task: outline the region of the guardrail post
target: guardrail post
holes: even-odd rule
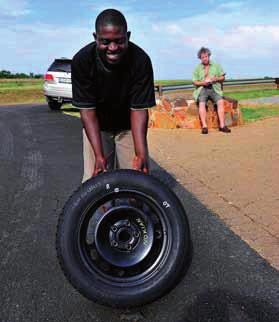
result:
[[[162,85],[158,85],[158,91],[160,100],[161,99],[163,95],[163,86]]]
[[[279,89],[279,78],[275,78],[275,82],[277,86],[277,89]]]

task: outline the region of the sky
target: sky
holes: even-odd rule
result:
[[[0,70],[8,70],[12,72],[39,73],[44,74],[51,63],[55,58],[66,57],[71,58],[81,48],[93,40],[92,34],[96,17],[103,9],[112,8],[120,10],[126,17],[131,35],[131,40],[145,50],[152,60],[155,79],[191,79],[193,70],[200,61],[197,57],[197,52],[201,46],[209,47],[212,52],[211,60],[221,64],[226,73],[226,78],[234,78],[279,77],[279,71],[277,61],[279,57],[279,0],[258,1],[188,0],[181,1],[175,0],[100,0],[96,1],[86,0],[81,1],[51,0],[44,1],[36,0],[0,0]]]

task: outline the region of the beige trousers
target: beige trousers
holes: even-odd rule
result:
[[[105,131],[101,131],[101,136],[104,153],[107,160],[107,168],[111,170],[112,169],[122,168],[125,169],[132,169],[132,163],[135,155],[133,139],[132,134],[130,130],[126,130],[120,132],[116,134],[112,132]],[[95,157],[93,149],[90,143],[86,134],[85,129],[83,129],[83,147],[84,169],[84,173],[82,183],[91,178],[94,170],[95,161]]]

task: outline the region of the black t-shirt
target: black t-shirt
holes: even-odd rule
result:
[[[73,102],[74,106],[81,109],[92,108],[96,108],[97,115],[101,130],[121,130],[130,129],[130,109],[136,110],[156,106],[155,99],[153,73],[151,61],[148,55],[140,48],[130,41],[127,51],[120,64],[108,66],[103,63],[97,51],[96,43],[92,42],[83,48],[73,57],[72,64],[72,80]]]

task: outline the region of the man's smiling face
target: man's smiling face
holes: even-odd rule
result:
[[[111,25],[101,26],[97,32],[93,34],[95,39],[100,56],[104,62],[114,65],[120,63],[122,59],[128,48],[128,43],[130,35],[130,32],[126,32],[126,30],[122,27]]]

